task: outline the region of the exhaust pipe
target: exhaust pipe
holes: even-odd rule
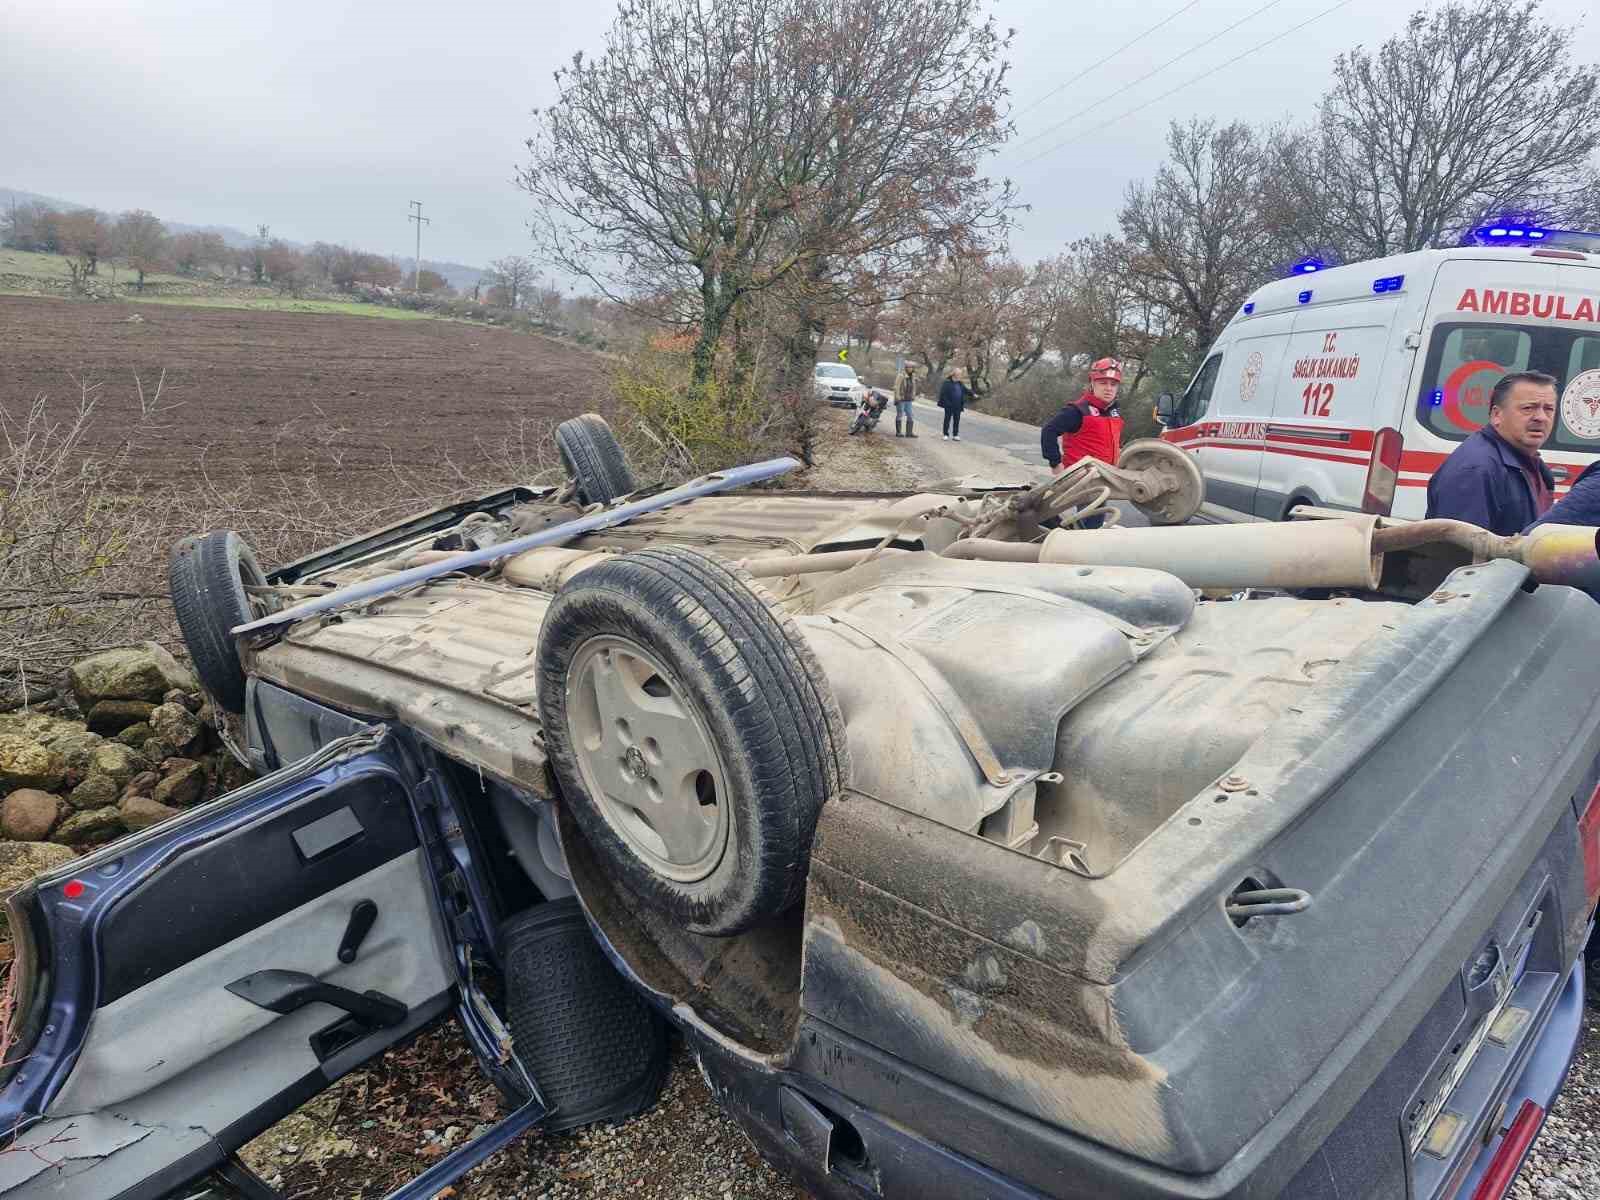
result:
[[[1192,587],[1206,589],[1348,587],[1375,590],[1381,574],[1382,556],[1373,546],[1375,516],[1354,516],[1337,521],[1053,531],[1045,538],[1038,561],[1046,563],[1143,567],[1168,572]]]
[[[1600,595],[1600,529],[1585,526],[1543,525],[1516,540],[1521,543],[1516,559],[1528,567],[1538,582],[1571,586]]]

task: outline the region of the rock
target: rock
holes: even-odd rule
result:
[[[145,771],[135,776],[126,786],[123,791],[123,799],[133,795],[150,796],[161,777],[154,771]]]
[[[10,790],[21,787],[49,790],[59,787],[65,779],[66,765],[61,755],[33,739],[16,735],[0,735],[0,790]]]
[[[60,799],[54,794],[30,788],[23,788],[11,793],[0,806],[0,831],[6,839],[24,842],[39,842],[45,840],[59,818]]]
[[[116,803],[122,790],[118,782],[104,774],[91,774],[75,787],[68,796],[68,802],[76,810],[87,810],[99,808]]]
[[[36,875],[74,860],[77,856],[65,846],[53,843],[27,842],[0,842],[0,896],[7,896]]]
[[[185,763],[165,776],[154,788],[153,797],[156,801],[177,807],[185,807],[196,803],[204,794],[207,780],[204,768],[200,763],[187,760],[170,760]]]
[[[69,773],[75,773],[80,780],[89,773],[92,756],[97,749],[106,743],[106,739],[88,731],[80,725],[76,729],[59,734],[50,743],[51,749],[60,754]]]
[[[172,752],[163,739],[153,735],[144,742],[142,749],[144,757],[150,762],[160,762],[170,757]]]
[[[162,696],[162,704],[177,704],[186,708],[191,712],[198,712],[203,704],[203,698],[200,693],[192,692],[187,692],[181,689],[173,688]]]
[[[114,805],[73,813],[56,830],[54,836],[57,841],[66,845],[79,846],[102,843],[120,836],[125,830],[121,813]]]
[[[90,731],[104,735],[112,735],[128,727],[149,719],[156,706],[147,701],[139,700],[112,700],[100,700],[88,711],[87,726]]]
[[[55,738],[62,734],[80,731],[84,728],[81,723],[34,711],[0,713],[0,735],[14,735],[30,738],[51,747]]]
[[[156,736],[180,755],[198,748],[203,732],[203,728],[197,716],[181,705],[163,703],[150,713],[149,722]]]
[[[150,797],[134,794],[124,798],[118,807],[122,817],[123,824],[131,831],[144,829],[178,815],[179,810],[158,802]]]
[[[190,672],[179,664],[165,649],[151,641],[136,646],[107,650],[78,661],[68,668],[68,680],[80,706],[88,712],[96,702],[109,699],[158,701],[172,688],[193,692],[199,685]]]
[[[136,775],[148,768],[148,760],[133,749],[118,742],[104,741],[93,749],[88,756],[86,775],[106,775],[113,781],[119,791]]]
[[[154,731],[147,722],[140,722],[126,728],[116,735],[115,740],[136,750],[142,750],[148,741],[154,737]]]

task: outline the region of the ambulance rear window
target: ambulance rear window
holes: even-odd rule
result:
[[[1495,383],[1507,372],[1531,370],[1547,372],[1558,379],[1558,397],[1565,397],[1570,381],[1579,380],[1577,391],[1587,391],[1589,381],[1579,379],[1587,372],[1600,370],[1600,338],[1550,326],[1450,323],[1437,326],[1429,345],[1418,408],[1419,423],[1438,436],[1459,442],[1487,422],[1489,396]],[[1545,449],[1593,454],[1600,453],[1600,424],[1590,418],[1587,407],[1561,403],[1557,427]],[[1600,375],[1594,379],[1600,389]]]

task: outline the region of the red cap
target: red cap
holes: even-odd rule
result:
[[[1119,361],[1110,357],[1104,357],[1092,363],[1089,370],[1089,378],[1091,382],[1107,380],[1120,384],[1122,380],[1122,368]]]

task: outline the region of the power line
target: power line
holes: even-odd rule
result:
[[[1339,0],[1335,4],[1302,22],[1253,46],[1239,54],[1153,98],[1091,128],[1058,143],[1018,164],[1018,169],[1029,165],[1068,145],[1072,144],[1133,115],[1281,40],[1349,5],[1354,0]]]
[[[1264,5],[1203,41],[1162,63],[1145,74],[1035,134],[1021,140],[1015,148],[1020,148],[1047,136],[1120,95],[1124,94],[1167,68],[1212,44],[1230,32],[1280,4],[1284,0],[1269,0]]]
[[[1169,24],[1174,20],[1196,6],[1202,0],[1190,0],[1187,4],[1156,24],[1150,27],[1112,52],[1082,70],[1011,115],[1017,117],[1031,110],[1102,66],[1147,37]]]

